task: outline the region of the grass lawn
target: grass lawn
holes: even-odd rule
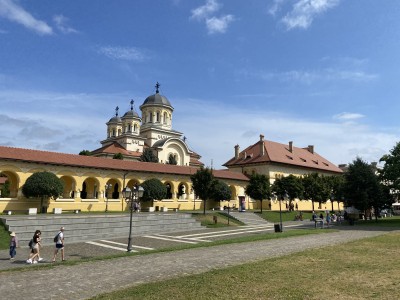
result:
[[[393,299],[397,298],[400,279],[400,261],[398,257],[398,246],[400,242],[400,232],[395,232],[386,235],[334,246],[334,248],[327,247],[309,250],[299,253],[229,268],[216,270],[197,275],[192,275],[170,280],[145,284],[96,297],[92,299],[239,299]]]

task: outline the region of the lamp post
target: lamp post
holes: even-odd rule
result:
[[[282,216],[282,200],[286,200],[287,198],[287,192],[285,191],[286,192],[282,195],[281,195],[279,203],[280,215],[280,231],[278,232],[283,232]]]
[[[127,203],[129,202],[130,204],[130,217],[129,234],[128,241],[127,252],[131,252],[132,250],[132,221],[134,206],[134,201],[136,201],[142,197],[143,196],[144,188],[141,186],[134,186],[132,191],[129,187],[124,188],[123,193]]]
[[[105,191],[106,205],[105,212],[108,212],[108,198],[107,194],[108,190],[112,187],[112,184],[106,184],[105,187]]]

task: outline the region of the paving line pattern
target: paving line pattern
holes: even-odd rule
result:
[[[0,293],[2,300],[27,298],[32,299],[87,299],[96,295],[147,282],[152,282],[189,274],[196,274],[216,269],[298,252],[308,249],[330,246],[369,237],[381,235],[387,232],[383,230],[359,230],[346,230],[317,235],[311,235],[246,243],[232,244],[203,248],[189,249],[171,252],[158,253],[142,256],[131,256],[109,260],[88,262],[70,266],[59,266],[49,269],[42,269],[25,272],[0,273]]]

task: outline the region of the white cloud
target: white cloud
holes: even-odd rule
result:
[[[190,18],[196,20],[200,22],[204,21],[209,34],[224,33],[227,31],[229,24],[235,20],[234,16],[230,14],[217,17],[215,13],[223,6],[216,1],[218,0],[207,0],[204,5],[192,10],[192,14]]]
[[[173,104],[175,108],[174,123],[173,125],[175,129],[184,133],[190,146],[202,156],[202,160],[206,165],[210,166],[213,159],[213,166],[217,168],[234,156],[234,147],[237,143],[242,150],[258,141],[260,134],[265,134],[265,139],[285,144],[293,140],[296,147],[306,147],[310,145],[315,145],[316,152],[335,164],[348,163],[359,156],[368,161],[376,161],[393,147],[398,140],[397,129],[390,130],[373,126],[325,121],[314,121],[274,111],[255,111],[217,103],[190,99],[175,100]],[[238,120],[245,120],[238,126]]]
[[[363,71],[357,70],[342,70],[330,68],[326,68],[319,70],[292,70],[284,72],[279,72],[257,71],[252,72],[244,70],[245,71],[236,72],[240,75],[248,77],[253,77],[268,81],[272,80],[276,80],[284,82],[297,82],[305,84],[312,84],[319,81],[340,81],[363,82],[370,82],[375,80],[379,78],[379,75],[367,73]]]
[[[53,21],[55,22],[56,26],[61,32],[66,34],[73,33],[78,33],[78,31],[71,27],[67,25],[68,21],[68,18],[67,18],[62,15],[57,15],[53,16]]]
[[[382,128],[367,125],[367,119],[361,124],[346,122],[338,122],[334,119],[330,121],[314,121],[276,111],[255,111],[250,108],[234,106],[208,100],[200,100],[183,98],[181,99],[169,99],[174,107],[173,128],[183,133],[187,138],[187,142],[191,149],[200,154],[204,163],[210,167],[212,159],[214,168],[219,168],[234,155],[234,146],[239,143],[241,150],[258,141],[260,134],[264,134],[266,139],[284,144],[293,141],[296,148],[314,144],[316,152],[335,164],[348,163],[359,156],[368,161],[378,161],[381,156],[389,152],[398,140],[398,128]],[[106,138],[106,123],[114,114],[114,107],[119,105],[121,114],[129,110],[129,102],[122,99],[145,99],[146,95],[108,94],[73,94],[27,91],[10,91],[0,90],[0,99],[2,109],[0,116],[0,136],[1,144],[17,147],[55,151],[69,153],[78,153],[84,149],[93,150],[100,147],[100,141]],[[358,120],[363,115],[356,113],[344,113],[336,115],[338,120]],[[136,108],[142,103],[136,102]],[[71,115],[75,117],[71,123]]]
[[[272,16],[275,16],[279,10],[280,10],[282,5],[285,0],[274,0],[268,11]]]
[[[281,12],[281,22],[285,25],[288,30],[299,28],[306,29],[310,27],[314,19],[318,16],[324,13],[330,9],[338,5],[341,0],[278,0],[274,0],[268,11],[272,16],[276,17]],[[289,2],[293,3],[289,11],[288,10],[289,5],[283,6]]]
[[[365,116],[361,114],[357,113],[341,112],[343,113],[338,114],[333,116],[333,119],[349,121],[352,120],[361,119],[359,118],[364,118]]]
[[[35,19],[31,14],[11,0],[0,0],[0,16],[22,25],[29,29],[34,31],[42,35],[49,35],[53,34],[52,28],[43,21]]]
[[[142,51],[137,48],[133,47],[126,47],[104,46],[99,49],[98,52],[112,59],[120,60],[137,61],[142,61],[146,59],[145,55]]]
[[[233,15],[226,15],[219,18],[215,17],[206,20],[206,24],[208,31],[209,34],[220,33],[225,33],[229,24],[230,23],[235,20],[234,19]]]
[[[204,5],[199,7],[192,10],[192,13],[191,18],[193,19],[200,20],[208,18],[211,15],[217,11],[221,8],[221,4],[220,4],[215,0],[207,0],[205,4]]]

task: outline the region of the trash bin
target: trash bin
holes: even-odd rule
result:
[[[282,232],[282,228],[281,228],[280,224],[274,224],[275,233],[276,232]]]

